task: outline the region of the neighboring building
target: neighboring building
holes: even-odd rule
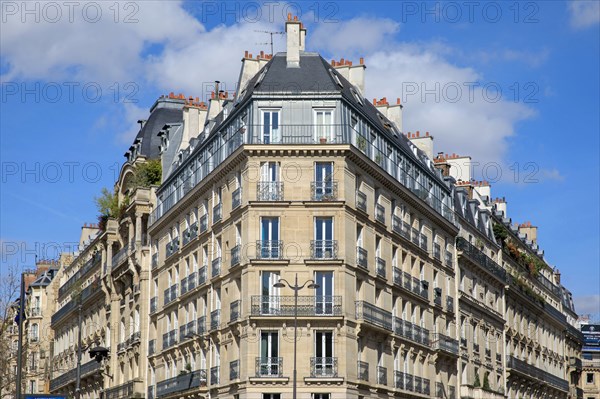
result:
[[[600,324],[592,324],[588,321],[586,324],[581,324],[581,330],[584,336],[583,356],[582,365],[582,379],[583,399],[600,399]]]

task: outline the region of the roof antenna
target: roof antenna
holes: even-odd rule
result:
[[[256,30],[253,32],[269,34],[270,36],[270,42],[260,43],[255,43],[258,45],[266,45],[270,44],[271,51],[271,55],[274,55],[273,51],[273,35],[280,35],[285,34],[285,32],[275,31]]]

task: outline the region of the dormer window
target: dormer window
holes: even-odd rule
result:
[[[359,94],[357,90],[353,87],[350,90],[354,97],[357,103],[358,103],[361,105],[363,105],[363,101],[361,96]]]
[[[334,73],[333,69],[329,68],[329,72],[336,84],[340,86],[340,87],[344,87],[343,86],[339,78],[335,72]]]
[[[268,69],[266,66],[262,71],[257,80],[255,83],[254,87],[256,87],[261,83],[265,76],[268,70]]]

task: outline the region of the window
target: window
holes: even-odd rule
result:
[[[279,294],[279,288],[273,286],[279,281],[280,277],[278,272],[267,271],[263,271],[261,275],[261,293],[262,297],[261,304],[261,314],[265,315],[274,314],[278,314],[280,301]]]
[[[260,259],[278,259],[280,256],[279,225],[279,217],[261,217],[261,238],[259,251],[260,251]]]
[[[315,230],[314,235],[315,239],[313,251],[313,258],[322,259],[334,258],[333,224],[333,217],[315,217]]]
[[[262,135],[259,139],[263,144],[277,143],[281,141],[281,138],[279,128],[279,110],[262,110]]]
[[[333,272],[329,271],[327,272],[315,272],[315,283],[319,286],[315,291],[315,310],[318,315],[332,315],[334,310],[333,295]]]
[[[333,162],[315,162],[315,182],[314,191],[313,195],[315,200],[332,199],[334,194],[333,169]]]
[[[333,333],[330,331],[317,331],[315,334],[315,354],[314,369],[312,370],[316,376],[333,376],[335,372],[333,345]]]
[[[594,373],[586,373],[586,383],[589,384],[593,384],[594,382]]]
[[[331,399],[331,394],[327,393],[313,393],[312,395],[312,399]]]
[[[262,398],[263,399],[281,399],[281,394],[277,393],[275,394],[271,394],[263,393]]]
[[[333,110],[329,109],[318,109],[314,111],[315,120],[315,138],[314,136],[315,141],[319,141],[323,139],[327,141],[334,141],[333,118]]]
[[[260,181],[258,184],[258,200],[265,201],[276,201],[281,200],[280,185],[279,183],[280,179],[280,164],[277,162],[262,162],[260,165]]]
[[[262,331],[261,334],[260,350],[261,358],[260,356],[259,370],[257,370],[261,376],[276,376],[280,375],[279,348],[278,335],[278,331]]]

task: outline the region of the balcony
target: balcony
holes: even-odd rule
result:
[[[181,374],[177,376],[158,383],[156,387],[156,391],[157,397],[161,397],[176,393],[181,392],[200,387],[204,387],[207,385],[206,370],[197,370],[190,373]]]
[[[579,358],[571,356],[570,358],[569,356],[569,365],[570,367],[575,369],[576,370],[581,371],[583,366],[583,363],[581,358]]]
[[[442,292],[441,288],[437,287],[438,288],[434,288],[434,304],[435,306],[442,307]]]
[[[376,270],[377,276],[384,278],[386,278],[386,264],[385,260],[379,257],[376,257]]]
[[[105,390],[104,395],[104,399],[127,399],[133,397],[142,396],[144,391],[141,379],[135,379],[124,384]]]
[[[322,260],[333,259],[337,259],[337,240],[311,240],[310,245],[310,251],[312,259]]]
[[[150,399],[155,399],[155,393],[154,395],[155,390],[155,386],[149,386],[148,389],[148,394],[147,398]]]
[[[178,252],[179,248],[179,237],[175,237],[171,242],[167,243],[166,248],[166,258],[170,257],[174,254]]]
[[[505,282],[507,281],[506,272],[503,268],[490,258],[462,237],[457,237],[457,249],[462,251],[462,255],[466,255],[472,262],[484,268],[490,273],[500,279],[501,281]]]
[[[213,207],[213,224],[214,224],[222,220],[222,204],[220,203]]]
[[[240,378],[240,364],[239,360],[234,360],[236,361],[231,361],[230,364],[229,371],[230,369],[229,375],[229,379],[230,381],[234,381]]]
[[[520,373],[540,381],[543,383],[551,385],[556,388],[566,392],[569,390],[569,385],[568,381],[560,378],[552,374],[527,363],[513,356],[509,356],[507,359],[507,368],[511,368],[510,372],[516,371]]]
[[[402,272],[398,267],[394,266],[392,269],[393,273],[393,284],[399,287],[402,287]]]
[[[362,192],[357,190],[355,202],[356,200],[356,208],[366,213],[367,211],[367,195]]]
[[[313,378],[336,378],[338,375],[338,357],[311,357],[310,362],[310,376]]]
[[[163,341],[162,350],[165,350],[177,344],[177,330],[172,330],[168,332],[163,334]]]
[[[218,329],[220,325],[220,308],[216,310],[212,311],[210,315],[210,331],[213,331]]]
[[[284,201],[284,187],[283,182],[257,182],[257,201]]]
[[[377,369],[377,384],[383,385],[387,385],[387,368],[385,367],[378,366]]]
[[[283,377],[283,357],[256,357],[256,377]]]
[[[446,251],[445,254],[445,263],[447,267],[452,268],[453,268],[453,262],[452,253],[448,251]]]
[[[410,322],[394,316],[393,319],[393,330],[395,334],[400,336],[411,341],[419,343],[425,346],[429,346],[430,344],[429,330],[426,329]]]
[[[431,380],[398,371],[394,371],[395,388],[403,390],[418,393],[426,395],[430,395],[430,381]]]
[[[186,229],[183,233],[183,243],[184,247],[186,245],[193,240],[198,236],[198,224],[199,223],[195,222]]]
[[[428,282],[417,278],[412,276],[408,272],[403,272],[402,277],[402,287],[406,290],[415,294],[427,300],[428,300]]]
[[[420,232],[419,244],[420,248],[424,250],[424,251],[428,251],[428,241],[427,236],[421,233]]]
[[[39,307],[32,307],[30,311],[30,317],[36,317],[41,316],[41,308]]]
[[[202,266],[198,271],[198,286],[200,286],[206,283],[207,279],[207,268],[206,266]]]
[[[385,225],[385,208],[384,206],[380,204],[376,204],[375,207],[375,220]]]
[[[196,327],[196,320],[193,320],[180,327],[180,342],[182,342],[187,339],[192,338],[196,333],[197,328]]]
[[[241,193],[242,195],[242,190],[240,186],[239,188],[238,188],[232,192],[232,210],[237,208],[237,207],[241,206],[242,198]]]
[[[156,352],[156,341],[157,340],[153,339],[149,341],[148,346],[148,355],[151,356]]]
[[[164,291],[164,301],[163,306],[165,306],[176,300],[178,295],[178,284],[175,284],[165,290]]]
[[[337,200],[338,196],[338,181],[315,181],[311,183],[311,201],[333,201]]]
[[[75,382],[77,369],[73,368],[67,372],[55,378],[50,381],[50,390],[52,391],[70,383]],[[100,371],[101,367],[101,364],[95,360],[91,360],[81,366],[81,377],[84,377],[93,373]]]
[[[446,299],[446,308],[447,312],[452,313],[454,313],[454,299],[453,297],[447,296]]]
[[[458,356],[459,352],[459,346],[457,340],[442,334],[438,333],[433,335],[432,345],[434,350],[439,351],[445,352],[454,356]]]
[[[112,268],[113,270],[120,266],[126,259],[129,253],[129,246],[130,245],[126,244],[112,257]]]
[[[391,313],[380,308],[365,301],[355,301],[356,311],[356,319],[364,321],[370,324],[387,330],[392,331],[392,315]]]
[[[218,385],[220,382],[220,370],[218,366],[217,366],[210,368],[210,384],[213,385]]]
[[[365,381],[369,381],[369,365],[367,362],[359,361],[357,363],[358,370],[357,371],[357,378],[360,380]]]
[[[240,317],[241,300],[237,300],[233,301],[230,305],[230,322],[232,322],[237,321]]]
[[[102,256],[101,252],[97,252],[88,260],[87,260],[75,274],[69,278],[67,282],[60,287],[58,294],[59,298],[63,296],[72,286],[100,263]]]
[[[395,233],[399,235],[405,239],[410,241],[410,230],[409,226],[405,223],[403,222],[401,218],[395,215],[392,215],[392,229]]]
[[[433,245],[433,258],[441,262],[441,248],[439,244],[434,242]]]
[[[294,316],[296,310],[299,317],[304,317],[321,316],[325,317],[330,316],[342,316],[342,303],[341,296],[298,296],[298,305],[296,309],[295,305],[295,300],[294,296],[252,296],[251,301],[251,316]]]
[[[240,264],[241,258],[241,244],[238,244],[231,249],[231,267],[233,267]]]
[[[257,250],[256,257],[257,259],[266,260],[277,260],[282,258],[283,254],[283,241],[279,240],[257,240],[256,245]]]
[[[207,231],[208,229],[208,214],[204,214],[200,219],[200,233],[203,233]]]
[[[479,354],[480,350],[480,345],[477,343],[473,343],[473,351],[474,353]]]
[[[151,265],[152,269],[154,269],[158,267],[158,253],[153,253],[151,259]]]
[[[420,233],[416,228],[412,228],[411,231],[411,240],[415,245],[419,246],[420,242]]]
[[[357,248],[357,265],[363,268],[368,269],[368,251],[359,246]]]
[[[460,389],[461,397],[464,398],[468,397],[474,399],[503,399],[504,395],[502,393],[498,393],[490,390],[485,390],[480,387],[474,387],[466,385],[461,385]]]
[[[485,348],[484,354],[487,359],[491,359],[491,349],[489,348]]]
[[[216,257],[218,258],[213,259],[211,266],[211,278],[214,278],[220,275],[221,273],[221,257]]]

